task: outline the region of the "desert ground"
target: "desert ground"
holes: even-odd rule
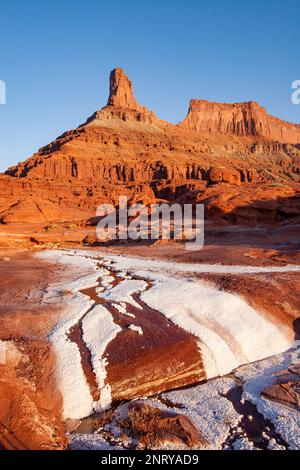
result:
[[[291,233],[284,238],[279,229],[277,244],[275,235],[263,236],[252,229],[237,231],[234,237],[222,227],[222,245],[214,228],[213,235],[207,234],[204,248],[196,252],[186,252],[183,243],[163,241],[145,245],[134,243],[89,248],[67,242],[66,247],[1,249],[1,342],[6,352],[6,361],[1,366],[1,443],[4,448],[81,449],[191,448],[200,449],[298,449],[300,436],[299,417],[299,362],[297,354],[300,266],[296,242]]]

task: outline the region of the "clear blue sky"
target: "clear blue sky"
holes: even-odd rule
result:
[[[76,127],[97,109],[106,103],[108,90],[108,74],[115,66],[122,67],[133,81],[137,99],[164,119],[177,122],[185,116],[190,97],[220,101],[243,101],[253,99],[265,106],[270,113],[291,121],[300,122],[300,107],[291,103],[291,82],[300,78],[300,0],[142,0],[111,1],[93,0],[1,0],[0,15],[0,79],[7,83],[7,105],[0,105],[0,171],[28,157],[41,146],[46,144],[64,131]]]

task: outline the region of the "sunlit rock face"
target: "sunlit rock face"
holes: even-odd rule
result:
[[[264,109],[255,102],[231,104],[212,103],[201,100],[191,100],[188,116],[178,126],[161,120],[153,112],[140,105],[134,95],[132,83],[121,68],[116,68],[111,72],[109,82],[109,96],[106,106],[98,110],[83,124],[74,130],[67,131],[23,162],[7,170],[6,175],[0,175],[0,221],[7,224],[20,222],[35,223],[81,220],[93,216],[100,203],[117,204],[120,195],[128,196],[129,202],[155,203],[159,200],[186,202],[204,202],[208,208],[206,217],[230,217],[230,221],[256,222],[260,218],[256,210],[258,201],[266,200],[265,205],[260,211],[264,220],[273,222],[282,219],[284,213],[290,217],[299,216],[299,192],[300,172],[299,125],[291,124],[268,115]]]
[[[256,136],[284,143],[298,144],[300,141],[300,126],[276,118],[268,114],[264,108],[254,101],[230,104],[226,103],[217,103],[204,100],[191,99],[190,104],[189,111],[187,116],[180,125],[199,132],[208,132],[212,134],[220,133],[228,135],[247,136]]]

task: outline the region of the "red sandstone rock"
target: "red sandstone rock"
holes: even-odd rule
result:
[[[61,417],[62,403],[62,397],[58,389],[55,376],[56,364],[56,357],[48,340],[49,331],[53,328],[61,314],[57,306],[41,303],[42,295],[30,296],[34,286],[44,291],[50,282],[54,282],[57,278],[53,271],[53,266],[41,262],[30,256],[26,250],[18,254],[11,252],[9,262],[0,264],[0,295],[1,299],[0,310],[1,325],[0,339],[6,342],[6,358],[5,363],[0,363],[0,448],[10,449],[53,450],[64,449],[67,445],[67,440],[64,435]],[[57,274],[59,268],[55,268]]]
[[[257,103],[253,101],[233,104],[209,102],[210,101],[191,99],[190,104],[189,111],[187,116],[180,125],[199,132],[207,132],[211,134],[220,133],[228,135],[247,136],[257,136],[284,143],[296,144],[300,144],[300,126],[276,118],[267,114],[266,110]]]
[[[133,95],[132,83],[125,74],[123,70],[118,67],[111,72],[110,77],[110,91],[107,106],[115,106],[120,107],[131,108],[137,110],[142,110],[142,107],[138,104]]]
[[[236,170],[229,170],[225,168],[220,167],[218,168],[211,168],[209,171],[209,179],[210,183],[218,183],[223,182],[238,185],[241,183],[241,173]]]
[[[129,409],[128,417],[123,424],[129,429],[133,436],[137,438],[141,446],[148,449],[158,448],[162,448],[170,443],[179,445],[184,445],[191,448],[196,446],[201,448],[209,446],[207,440],[203,437],[199,431],[189,418],[181,414],[174,412],[165,412],[146,403],[132,402]]]
[[[44,223],[48,221],[60,220],[62,219],[62,215],[59,207],[50,201],[45,200],[38,198],[29,197],[25,199],[21,200],[14,204],[8,209],[0,214],[0,222],[5,224],[10,223],[16,223],[20,222],[25,223],[35,223],[40,224]]]
[[[292,406],[300,410],[300,363],[296,362],[291,364],[287,369],[275,374],[277,381],[275,384],[268,387],[263,390],[262,395],[266,398],[270,399],[289,406]]]
[[[117,204],[119,195],[127,195],[130,202],[143,202],[147,204],[162,199],[169,201],[203,201],[207,206],[207,216],[217,216],[232,213],[231,220],[245,221],[253,218],[253,213],[266,214],[266,220],[297,217],[299,213],[299,199],[294,199],[296,184],[300,182],[300,150],[295,145],[280,143],[287,141],[292,143],[298,141],[299,126],[286,123],[271,117],[255,102],[229,105],[192,100],[189,116],[178,127],[158,120],[152,112],[139,105],[133,95],[132,84],[121,69],[115,69],[110,76],[110,93],[107,106],[97,112],[83,125],[72,131],[68,131],[25,161],[9,169],[6,175],[0,175],[0,219],[1,223],[31,222],[38,223],[69,220],[80,220],[93,218],[100,203]],[[284,184],[286,189],[280,192],[280,197],[293,197],[292,201],[285,201],[280,213],[277,183]],[[240,185],[240,193],[235,191],[232,185]],[[274,183],[274,187],[265,189],[266,183]]]
[[[110,73],[110,91],[107,106],[96,112],[88,121],[88,125],[95,125],[114,128],[130,127],[134,129],[153,132],[159,132],[160,130],[155,124],[158,120],[153,112],[149,111],[146,107],[139,105],[133,94],[132,82],[128,78],[122,69],[116,68]]]
[[[262,393],[263,396],[267,398],[287,405],[294,406],[300,410],[300,380],[295,381],[291,381],[284,383],[276,384],[265,389]]]

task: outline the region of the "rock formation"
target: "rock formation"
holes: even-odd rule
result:
[[[42,224],[50,220],[61,220],[61,215],[56,205],[50,201],[41,199],[41,198],[28,197],[28,198],[21,200],[7,209],[1,213],[0,220],[3,224],[12,223],[18,223],[19,221],[32,223]]]
[[[248,136],[253,136],[260,137],[283,143],[300,144],[300,126],[281,120],[269,115],[264,108],[254,101],[232,104],[211,102],[204,100],[191,99],[188,114],[180,125],[199,132],[214,134],[219,133],[227,135]]]
[[[24,222],[38,223],[89,218],[94,214],[99,204],[105,202],[117,203],[119,195],[127,195],[131,201],[154,202],[158,199],[182,201],[197,197],[205,201],[214,186],[214,195],[228,193],[238,186],[250,202],[256,193],[257,185],[274,184],[292,185],[295,194],[295,184],[300,183],[300,127],[269,116],[257,103],[223,104],[192,100],[189,113],[182,123],[175,125],[159,120],[154,113],[138,103],[133,94],[132,83],[121,69],[117,68],[110,74],[110,91],[107,105],[93,114],[87,121],[76,129],[65,133],[23,162],[7,170],[6,175],[0,175],[0,219],[1,223]],[[230,186],[225,191],[223,185]]]
[[[132,83],[125,74],[123,70],[118,67],[111,72],[110,77],[110,89],[108,101],[106,106],[114,106],[121,107],[130,108],[141,111],[144,109],[139,105],[134,97],[133,92]]]
[[[159,128],[154,125],[158,120],[153,112],[149,111],[146,107],[139,105],[133,94],[132,82],[128,78],[122,69],[116,68],[110,73],[110,88],[108,101],[106,106],[99,111],[96,112],[92,117],[88,119],[88,124],[104,126],[105,127],[120,128],[124,127],[124,123],[126,123],[125,128],[128,128],[130,123],[130,128],[147,131],[159,131]]]
[[[142,447],[147,449],[156,448],[161,448],[165,445],[170,445],[170,443],[180,446],[185,445],[191,448],[196,447],[208,447],[208,443],[188,417],[184,415],[174,412],[163,411],[158,408],[151,406],[144,402],[132,402],[129,408],[128,416],[122,424],[125,429],[129,429],[139,442]]]
[[[283,370],[277,375],[275,384],[267,387],[262,391],[262,396],[275,401],[289,406],[294,407],[299,410],[300,408],[300,366],[299,362],[289,365],[288,370]]]

